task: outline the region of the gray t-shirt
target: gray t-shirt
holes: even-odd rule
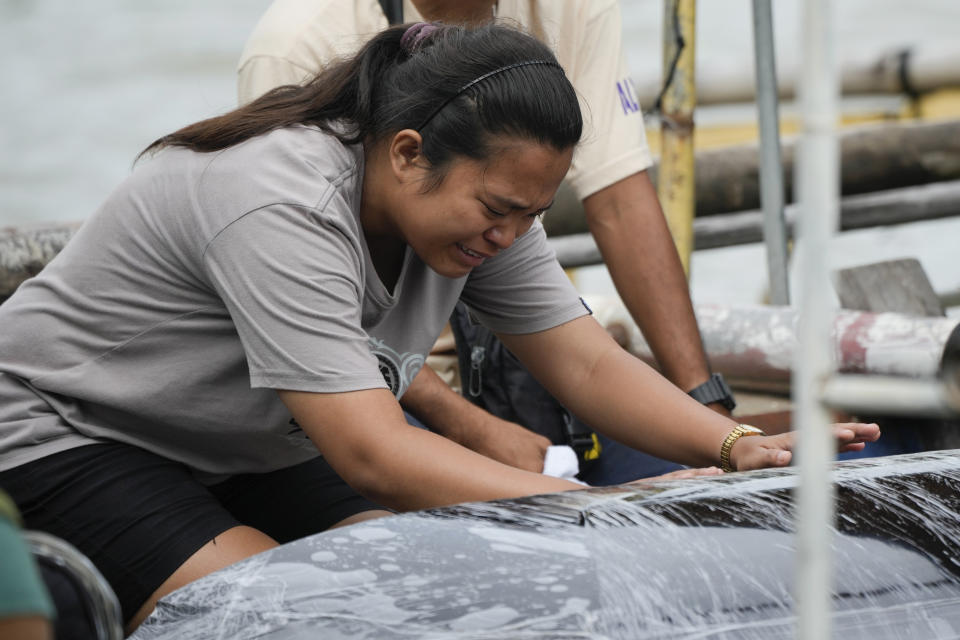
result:
[[[0,309],[0,471],[61,451],[106,439],[131,443],[210,474],[271,471],[318,455],[274,390],[337,392],[387,387],[399,398],[414,377],[460,296],[492,331],[526,334],[556,326],[586,313],[577,294],[555,260],[539,224],[465,278],[453,279],[434,274],[409,248],[392,294],[376,276],[358,218],[363,170],[362,148],[348,147],[316,128],[300,126],[282,129],[219,152],[203,154],[172,147],[141,163],[41,274],[25,283]]]

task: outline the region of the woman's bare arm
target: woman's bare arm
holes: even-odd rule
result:
[[[643,362],[622,349],[592,317],[582,317],[552,329],[532,334],[500,336],[507,347],[517,355],[546,388],[579,417],[599,431],[627,445],[661,457],[693,466],[704,467],[719,464],[721,444],[737,423],[697,403]],[[731,449],[731,460],[737,469],[789,465],[795,437],[793,433],[767,437],[739,438]],[[877,425],[850,424],[835,426],[835,432],[840,450],[854,450],[879,437]]]
[[[398,403],[391,393],[383,388],[351,392],[323,394],[280,390],[280,396],[298,422],[331,465],[349,485],[365,496],[388,507],[406,510],[583,488],[577,484],[508,466],[471,451],[443,437],[407,424]]]

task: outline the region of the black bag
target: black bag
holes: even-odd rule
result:
[[[600,445],[592,429],[577,418],[548,392],[490,330],[474,320],[463,303],[457,303],[450,320],[456,343],[463,396],[481,408],[502,419],[517,423],[549,439],[552,444],[571,446],[577,454],[581,473],[600,456]]]

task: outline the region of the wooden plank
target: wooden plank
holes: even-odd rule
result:
[[[914,257],[881,262],[835,271],[835,286],[842,308],[876,312],[893,312],[921,316],[945,316],[944,311],[921,264]]]

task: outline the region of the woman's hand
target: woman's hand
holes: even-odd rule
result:
[[[722,475],[724,472],[719,468],[714,466],[703,468],[688,468],[680,469],[656,476],[639,479],[626,484],[640,484],[666,480],[687,479],[697,477]]]
[[[796,443],[798,432],[793,431],[782,434],[769,436],[741,437],[732,447],[730,455],[733,467],[740,471],[770,467],[783,467],[790,463]],[[848,423],[841,423],[832,425],[839,453],[863,450],[866,442],[876,441],[881,435],[878,424]]]

